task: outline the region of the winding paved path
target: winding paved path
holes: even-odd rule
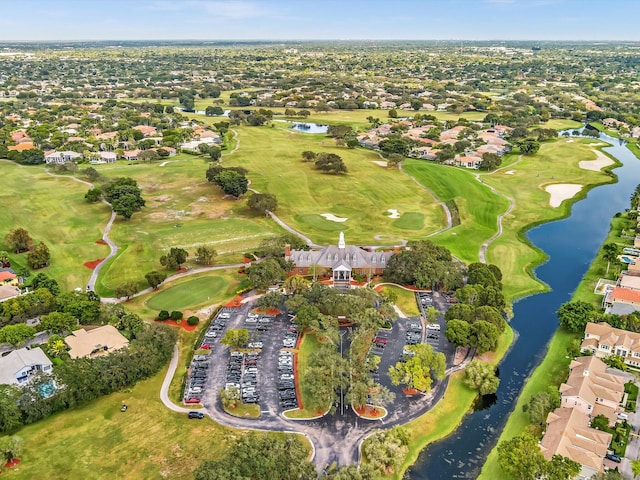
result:
[[[509,204],[508,208],[501,214],[497,218],[497,223],[498,231],[481,245],[478,256],[480,263],[486,263],[486,252],[491,243],[501,236],[503,231],[502,222],[503,218],[511,212],[515,206],[515,201],[511,198],[499,192],[493,187],[483,182],[479,173],[475,175],[476,180],[485,185],[495,194],[508,200]],[[517,161],[510,165],[496,170],[485,175],[492,175],[507,168],[511,168],[522,160],[522,155],[520,155]]]

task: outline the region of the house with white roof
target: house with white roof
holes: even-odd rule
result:
[[[24,385],[30,380],[31,376],[38,372],[49,374],[52,372],[52,363],[40,348],[38,347],[33,349],[22,348],[11,352],[7,355],[0,358],[0,384],[17,385]]]

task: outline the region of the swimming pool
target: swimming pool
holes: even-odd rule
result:
[[[50,397],[56,393],[57,389],[55,385],[52,381],[44,383],[43,383],[38,386],[38,389],[40,393],[43,398],[47,398]]]

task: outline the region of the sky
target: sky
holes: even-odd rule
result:
[[[277,0],[0,0],[0,41],[95,40],[402,40],[640,40],[640,0]]]

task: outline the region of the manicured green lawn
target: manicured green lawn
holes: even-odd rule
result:
[[[24,451],[21,456],[22,462],[17,470],[4,470],[3,478],[44,478],[54,480],[167,478],[186,479],[193,478],[193,471],[202,460],[219,458],[225,453],[235,431],[223,427],[206,418],[202,420],[189,420],[185,414],[171,412],[160,401],[158,394],[166,369],[156,376],[140,383],[128,391],[116,393],[96,400],[85,406],[66,411],[21,429],[17,433],[24,441]],[[123,402],[130,406],[126,412],[119,412]]]
[[[415,293],[405,289],[393,286],[387,285],[383,287],[385,291],[389,291],[394,292],[397,296],[396,304],[401,311],[407,316],[419,316],[420,312],[418,307],[416,301]]]
[[[8,161],[0,161],[0,169],[3,179],[3,187],[0,193],[0,241],[0,250],[9,250],[4,243],[5,234],[18,227],[26,229],[35,242],[45,242],[51,253],[50,266],[39,271],[59,281],[63,289],[70,290],[78,287],[84,288],[92,271],[82,263],[106,257],[108,253],[108,247],[94,243],[102,237],[102,231],[110,216],[109,208],[101,204],[91,205],[84,202],[84,196],[89,187],[65,177],[53,177],[46,174],[42,166],[23,167]],[[10,258],[13,267],[27,266],[26,254],[16,255],[11,253]]]
[[[424,215],[419,212],[407,212],[402,214],[400,218],[396,219],[393,223],[397,228],[408,230],[420,230],[424,228]]]
[[[235,200],[224,198],[219,188],[206,181],[205,174],[208,164],[200,157],[183,155],[170,158],[172,162],[160,167],[160,163],[130,165],[126,162],[119,162],[113,165],[98,166],[100,172],[109,177],[129,176],[135,179],[143,190],[143,196],[147,203],[143,210],[134,214],[130,220],[117,219],[113,227],[111,237],[121,248],[121,253],[104,268],[97,285],[97,291],[102,295],[111,295],[114,288],[126,280],[136,281],[140,289],[145,288],[144,274],[154,269],[158,270],[163,268],[159,263],[160,256],[168,252],[171,247],[185,248],[192,258],[197,247],[205,244],[217,250],[218,254],[213,264],[237,263],[242,262],[242,253],[253,250],[265,237],[282,234],[283,230],[273,221],[251,211],[246,205],[246,199]]]
[[[380,161],[380,157],[372,151],[337,147],[333,140],[321,135],[310,135],[292,132],[282,126],[266,127],[238,127],[240,150],[225,159],[224,164],[241,166],[248,169],[252,187],[261,192],[269,192],[277,195],[279,207],[276,213],[284,222],[307,235],[318,244],[336,243],[338,231],[344,231],[348,243],[375,244],[377,235],[383,237],[386,243],[398,243],[401,239],[418,238],[438,230],[445,223],[442,209],[431,196],[417,188],[413,182],[398,170],[381,167],[373,162]],[[314,168],[313,164],[302,161],[301,154],[305,150],[334,153],[342,157],[348,169],[348,174],[338,176],[324,174]],[[389,216],[388,209],[397,209],[401,215],[407,212],[418,212],[424,215],[424,226],[416,231],[399,228]],[[325,213],[348,219],[344,222],[334,222],[319,216]],[[410,226],[416,229],[417,223],[413,219]]]
[[[182,283],[177,284],[166,288],[149,298],[147,305],[154,310],[181,310],[210,301],[211,298],[217,298],[222,291],[226,289],[226,282],[224,277],[218,276],[203,276],[198,278],[194,278]]]
[[[310,356],[319,349],[321,344],[318,340],[316,335],[311,333],[305,332],[299,347],[297,362],[297,374],[300,375],[298,379],[298,383],[300,390],[300,398],[303,408],[286,415],[291,418],[309,418],[316,417],[323,412],[311,411],[307,406],[310,402],[311,395],[304,381],[302,376],[306,370]]]
[[[439,165],[423,160],[407,160],[403,168],[409,174],[432,191],[443,202],[454,200],[459,210],[461,224],[432,237],[432,240],[449,248],[455,256],[468,263],[477,261],[481,244],[497,232],[496,217],[507,209],[508,204],[506,200],[492,192],[488,187],[475,180],[472,172],[459,168]]]
[[[505,284],[505,294],[512,299],[544,290],[543,286],[528,274],[534,266],[543,260],[543,255],[526,241],[523,232],[536,224],[564,217],[569,213],[571,202],[563,202],[560,207],[554,208],[549,207],[550,195],[544,190],[545,186],[557,183],[579,184],[584,186],[575,198],[582,198],[591,186],[611,182],[612,178],[604,172],[597,172],[581,169],[578,165],[579,161],[596,159],[596,155],[590,145],[603,143],[588,139],[559,139],[553,142],[544,143],[537,154],[530,157],[523,156],[518,163],[512,163],[507,171],[503,169],[493,174],[484,174],[480,179],[515,201],[515,206],[511,213],[503,218],[503,233],[488,249],[487,260],[498,265],[502,270],[504,277],[510,279]]]
[[[549,121],[539,126],[542,128],[551,128],[559,130],[578,129],[582,127],[583,123],[572,120],[562,119],[550,119]]]

